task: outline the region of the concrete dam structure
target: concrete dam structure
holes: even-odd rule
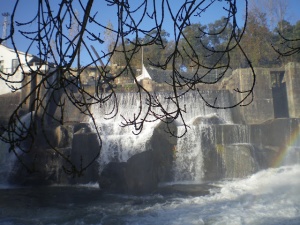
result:
[[[105,114],[113,108],[109,101],[103,107],[95,106],[91,107],[97,126],[101,128],[102,147],[99,158],[84,173],[82,177],[71,177],[62,170],[67,163],[45,144],[41,144],[36,151],[25,156],[26,162],[35,163],[36,173],[27,173],[14,157],[7,156],[7,152],[1,152],[1,163],[0,174],[1,182],[9,182],[20,185],[37,184],[55,184],[98,183],[102,189],[114,192],[139,194],[155,192],[163,182],[192,182],[201,183],[214,180],[245,177],[266,168],[287,164],[300,163],[300,143],[298,139],[300,128],[300,99],[299,95],[300,79],[300,64],[290,63],[282,70],[256,68],[257,81],[255,86],[253,102],[248,106],[221,110],[208,107],[199,97],[196,93],[188,93],[180,99],[181,104],[185,104],[187,111],[183,118],[189,127],[188,132],[182,138],[177,138],[165,132],[165,124],[161,122],[147,123],[139,136],[132,133],[132,127],[121,128],[123,117],[130,118],[136,111],[138,96],[134,93],[117,93],[119,113],[112,119],[105,119]],[[65,108],[65,113],[70,116],[65,118],[65,125],[60,125],[49,131],[49,135],[55,146],[71,158],[78,165],[89,162],[99,153],[99,143],[93,127],[89,123],[88,118],[77,117],[71,104]],[[249,69],[240,69],[234,71],[232,75],[222,83],[227,87],[222,90],[205,90],[200,92],[209,99],[218,96],[219,104],[228,105],[238,99],[239,95],[232,91],[234,86],[245,87],[251,83]],[[182,121],[171,124],[171,129],[179,136],[183,132]],[[172,104],[163,98],[164,92],[156,93],[168,108],[172,109]],[[1,109],[1,118],[4,122],[9,112],[9,106],[6,110]],[[9,165],[4,166],[6,161],[10,161]],[[33,160],[36,156],[40,160]],[[2,150],[5,144],[1,143]],[[0,97],[6,99],[5,95]]]

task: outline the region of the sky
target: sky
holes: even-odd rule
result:
[[[117,26],[117,21],[116,8],[113,6],[109,6],[107,1],[101,0],[95,0],[93,6],[91,15],[95,15],[95,19],[101,22],[103,26],[107,25],[108,21],[112,22],[115,29]],[[225,15],[226,11],[223,9],[224,1],[215,0],[214,5],[204,12],[201,17],[192,16],[192,22],[201,22],[201,24],[206,24],[211,23]],[[16,16],[15,20],[21,22],[26,22],[34,17],[37,10],[37,4],[38,0],[20,0],[16,12]],[[300,15],[299,11],[300,7],[300,0],[287,0],[288,4],[288,10],[286,19],[294,23],[300,19]],[[14,36],[17,47],[20,51],[26,51],[30,46],[29,53],[36,54],[36,50],[33,45],[31,47],[30,42],[20,35],[19,31],[20,27],[16,27],[16,31]],[[15,4],[16,0],[0,0],[0,14],[7,12],[11,13]],[[164,15],[164,29],[171,34],[170,39],[174,38],[174,26],[171,19],[170,12],[169,12]],[[245,12],[245,0],[237,0],[238,4],[238,17],[242,23]],[[172,9],[172,13],[176,13],[184,0],[168,0]],[[154,20],[150,20],[146,18],[141,22],[140,26],[144,29],[150,29],[155,25]],[[103,33],[104,33],[100,26],[94,26],[90,28],[96,36],[104,37]],[[142,2],[137,0],[127,0],[132,5],[132,9]],[[55,12],[57,5],[62,0],[51,0],[50,3],[53,7]],[[78,6],[79,16],[83,16],[83,13],[80,9],[80,5],[78,4],[78,0],[73,0],[76,9]],[[142,14],[143,6],[135,13],[136,19],[140,19]],[[25,27],[26,31],[33,31],[36,24],[33,23]],[[145,8],[150,16],[153,12],[153,5],[149,5]],[[154,1],[158,4],[157,11],[159,15],[161,12],[161,0]],[[3,28],[2,24],[4,16],[0,17],[0,34],[2,34]],[[103,50],[107,48],[104,44],[95,47]],[[209,4],[212,0],[208,0],[203,4]],[[167,4],[164,4],[165,10],[167,12]],[[7,42],[8,47],[11,47],[11,43]],[[86,0],[82,1],[86,3]],[[196,2],[201,2],[200,0]]]

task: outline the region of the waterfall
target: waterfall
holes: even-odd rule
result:
[[[191,126],[191,128],[188,132],[188,134],[183,137],[178,139],[177,144],[177,148],[175,153],[174,172],[174,181],[188,181],[201,182],[204,175],[203,168],[203,150],[207,147],[202,140],[202,136],[212,140],[214,138],[212,132],[211,125],[199,125],[197,126]],[[178,127],[179,131],[184,128]]]
[[[114,109],[114,106],[110,100],[102,105],[95,105],[91,108],[97,125],[100,129],[101,137],[103,141],[103,145],[100,157],[100,172],[106,164],[110,162],[125,162],[133,155],[146,150],[147,142],[151,137],[157,122],[150,122],[145,124],[142,132],[138,135],[133,134],[134,130],[133,127],[120,127],[124,121],[124,118],[129,119],[133,119],[133,115],[139,111],[139,95],[135,93],[117,93],[118,105],[118,113],[114,118],[108,119],[106,115]],[[181,106],[185,106],[187,112],[183,114],[184,120],[188,123],[192,122],[196,117],[203,116],[214,115],[219,117],[223,120],[232,123],[231,115],[228,110],[218,110],[208,107],[203,101],[197,93],[188,93],[179,99]],[[192,154],[197,155],[197,163],[193,166],[195,167],[197,180],[201,177],[201,164],[202,159],[201,154],[201,143],[197,134],[200,132],[201,128],[190,129],[188,134],[183,139],[179,139],[177,148],[178,160],[185,158],[178,155],[185,155],[188,150],[186,142],[189,142],[191,147],[190,151],[194,149]],[[208,99],[213,99],[217,94],[221,105],[228,105],[228,92],[204,91],[201,93]],[[175,104],[165,98],[166,93],[157,93],[157,97],[165,108],[169,111],[175,110]],[[146,101],[144,96],[142,96],[143,105]],[[183,132],[179,126],[178,133]],[[143,107],[142,114],[146,111]],[[183,124],[180,120],[176,123]],[[177,162],[175,164],[179,165],[181,163]],[[153,118],[149,117],[147,118],[150,120]],[[196,146],[193,149],[192,144]]]
[[[239,124],[235,124],[233,130],[232,137],[233,135],[233,143],[250,143],[250,137],[249,126],[247,125]]]
[[[213,143],[215,139],[215,132],[213,127],[214,123],[225,124],[232,124],[232,119],[230,110],[219,110],[209,107],[200,99],[196,93],[185,95],[181,100],[186,104],[187,112],[185,119],[187,121],[190,128],[185,136],[179,139],[178,138],[174,164],[174,181],[186,181],[201,182],[204,176],[204,159],[203,152],[212,150],[211,143]],[[215,95],[217,94],[221,105],[230,105],[228,93],[224,92],[206,91],[202,93],[206,99],[213,100]],[[182,133],[184,128],[179,126],[178,129],[178,134]]]
[[[182,137],[177,139],[177,143],[174,154],[173,173],[174,181],[179,182],[202,182],[206,177],[211,178],[216,178],[221,176],[225,178],[242,177],[257,171],[259,167],[257,162],[255,150],[250,141],[250,136],[249,125],[233,124],[232,119],[231,110],[221,110],[209,107],[204,102],[197,93],[187,93],[179,99],[180,106],[186,108],[186,113],[183,114],[183,119],[189,127],[187,134]],[[94,106],[92,110],[94,116],[97,124],[100,128],[101,136],[103,143],[102,151],[100,157],[100,173],[109,162],[126,162],[131,156],[149,149],[148,143],[158,122],[149,122],[145,124],[142,132],[138,135],[133,134],[133,127],[120,127],[124,122],[124,118],[128,119],[132,119],[139,109],[139,95],[134,93],[118,93],[118,113],[113,119],[106,119],[105,115],[112,110],[114,106],[109,102],[101,106]],[[230,103],[228,92],[220,91],[203,91],[202,94],[208,101],[213,100],[218,95],[218,105],[229,105]],[[165,98],[165,93],[161,93],[156,95],[165,108],[170,111],[176,109],[173,103]],[[177,132],[179,136],[183,133],[185,128],[180,120],[177,123]],[[141,101],[146,102],[144,95]],[[147,111],[143,108],[142,115]],[[149,121],[153,118],[148,117]]]
[[[108,119],[107,114],[112,111],[115,107],[111,101],[106,102],[103,106],[97,105],[93,106],[92,110],[96,123],[100,130],[100,134],[103,142],[101,153],[99,158],[100,172],[106,164],[110,162],[125,162],[132,156],[136,154],[145,150],[147,142],[150,138],[153,132],[156,122],[147,124],[139,135],[134,134],[135,131],[133,127],[129,126],[125,127],[120,126],[125,122],[123,118],[129,119],[133,119],[134,114],[138,112],[139,108],[139,95],[132,93],[117,93],[118,105],[118,111],[115,117]],[[145,112],[145,110],[142,110],[142,116]]]
[[[203,117],[209,117],[213,115],[216,115],[226,123],[232,123],[232,116],[230,112],[229,111],[231,110],[216,109],[211,107],[208,107],[205,103],[200,97],[198,93],[192,92],[194,93],[188,93],[182,97],[181,96],[180,101],[183,103],[181,104],[186,106],[187,112],[184,116],[184,120],[189,123],[190,123],[196,118],[200,116]],[[224,91],[215,91],[207,90],[200,92],[203,96],[208,102],[213,103],[216,97],[218,97],[218,101],[216,102],[216,106],[226,106],[230,105],[229,97],[229,93]]]
[[[252,145],[251,144],[247,144],[243,143],[245,144],[236,144],[229,146],[226,148],[221,152],[223,161],[224,177],[227,178],[242,178],[254,173],[258,171],[259,167],[255,158],[254,153],[254,149]]]

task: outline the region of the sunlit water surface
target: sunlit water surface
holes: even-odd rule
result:
[[[8,225],[13,224],[99,224],[203,224],[261,224],[265,225],[284,224],[300,224],[300,164],[261,171],[245,179],[218,182],[213,184],[215,188],[210,189],[210,194],[203,196],[175,195],[166,195],[156,194],[144,196],[136,196],[104,194],[96,186],[64,187],[24,188],[20,189],[3,186],[0,192],[0,224]]]

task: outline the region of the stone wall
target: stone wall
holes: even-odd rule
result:
[[[67,162],[69,158],[79,167],[86,165],[98,154],[99,148],[96,135],[85,125],[79,123],[86,120],[86,116],[70,102],[67,96],[63,94],[61,100],[65,102],[63,119],[60,109],[54,109],[55,117],[62,120],[67,125],[51,127],[47,131],[47,136],[60,152],[56,151],[47,146],[42,138],[37,138],[40,142],[35,146],[35,150],[29,154],[24,156],[24,160],[32,165],[41,172],[29,174],[18,163],[12,173],[11,180],[22,184],[45,183],[81,183],[96,182],[98,178],[104,189],[130,193],[146,193],[155,190],[159,182],[170,181],[174,150],[177,141],[165,132],[165,124],[161,123],[155,130],[151,139],[147,145],[147,150],[132,157],[126,162],[118,163],[114,162],[107,165],[99,179],[98,177],[98,165],[94,164],[83,172],[89,175],[78,178],[71,178],[64,172],[63,168],[72,171],[72,166]],[[274,112],[271,75],[269,69],[255,68],[256,78],[253,102],[245,107],[239,106],[231,110],[236,124],[222,124],[211,121],[207,129],[212,129],[200,138],[203,142],[205,147],[203,151],[204,159],[204,173],[206,181],[228,177],[240,177],[248,175],[262,168],[273,166],[274,161],[285,147],[289,145],[295,132],[300,130],[300,101],[300,76],[300,64],[290,63],[285,68],[285,79],[287,91],[290,118],[280,119],[275,119]],[[245,91],[251,88],[253,81],[251,69],[240,69],[235,71],[227,84],[227,89],[231,91],[232,96],[232,103],[239,101],[245,94],[238,93],[232,90],[237,88],[241,91]],[[20,93],[0,96],[1,104],[6,107],[0,107],[0,120],[7,121],[12,111],[18,104]],[[78,100],[82,100],[81,95],[74,93]],[[207,136],[207,133],[212,134],[212,137]],[[65,157],[61,158],[60,151]]]
[[[23,185],[38,185],[61,184],[65,185],[72,184],[78,184],[97,183],[99,176],[97,158],[100,152],[100,148],[97,136],[96,134],[92,132],[88,124],[82,123],[77,123],[79,124],[43,128],[38,126],[37,135],[34,139],[33,145],[24,146],[27,152],[18,152],[19,160],[16,159],[11,171],[9,171],[8,181],[12,184]]]
[[[225,178],[242,177],[253,174],[261,169],[278,166],[282,159],[290,148],[299,149],[299,142],[294,138],[298,136],[300,128],[300,119],[280,118],[260,124],[245,125],[237,124],[213,124],[206,128],[210,131],[204,132],[199,138],[204,144],[202,145],[206,147],[202,148],[204,160],[204,179],[211,180]],[[292,158],[294,162],[300,162],[300,152],[297,150]],[[210,132],[211,136],[207,137],[206,134]]]
[[[238,107],[239,114],[240,114],[244,123],[249,124],[256,124],[261,123],[274,118],[273,100],[272,93],[270,72],[269,69],[259,68],[255,68],[256,79],[253,94],[253,102],[249,105],[245,107],[243,106]],[[233,102],[237,103],[238,102],[245,98],[248,93],[240,93],[233,90],[237,89],[242,92],[249,91],[253,84],[254,80],[253,73],[251,69],[238,69],[233,72],[231,81],[227,87],[231,92],[233,96]],[[252,97],[250,96],[241,104],[247,104],[251,101]]]
[[[288,106],[289,110],[289,114],[291,118],[300,118],[300,68],[300,63],[288,63],[285,67],[286,74],[285,75],[285,79],[287,86]]]
[[[83,112],[87,112],[87,106],[84,106],[76,105],[80,108],[78,108],[71,102],[66,94],[62,94],[61,98],[61,102],[65,103],[64,104],[63,111],[63,115],[60,107],[58,107],[55,109],[55,113],[54,115],[58,120],[62,119],[63,123],[74,123],[87,122],[88,118]],[[88,98],[85,99],[87,100],[84,100],[81,94],[75,93],[74,92],[74,97],[79,101],[83,102],[86,101],[87,105],[91,100]],[[81,109],[82,111],[82,112],[80,111]]]
[[[17,107],[19,104],[20,100],[20,96],[21,92],[14,92],[16,93],[12,93],[1,95],[0,96],[0,135],[2,132],[1,126],[2,128],[2,126],[6,127],[8,121],[13,112]]]
[[[142,86],[148,91],[150,92],[154,91],[153,82],[151,79],[147,78],[145,80],[144,78],[141,82]]]
[[[288,107],[288,113],[282,117],[300,118],[300,67],[300,63],[291,63],[286,64],[285,68],[279,68],[275,69],[271,68],[254,68],[256,78],[253,96],[253,102],[246,107],[237,107],[235,116],[241,116],[241,120],[246,124],[259,124],[276,118],[276,114],[274,104],[283,101],[283,99],[276,99],[276,97],[282,98],[286,96]],[[231,91],[233,102],[239,102],[244,98],[247,93],[239,93],[233,90],[237,89],[241,91],[241,92],[250,90],[253,83],[253,72],[248,68],[246,69],[236,69],[232,74],[223,84],[227,89]],[[274,83],[274,76],[279,73],[285,74],[283,80],[279,80],[277,85],[286,87],[286,91],[279,88],[272,90]],[[274,95],[273,91],[281,91],[280,95]],[[251,97],[243,103],[245,104],[249,103]],[[278,114],[285,114],[284,109]],[[282,102],[282,107],[285,107],[285,102]],[[280,111],[280,108],[276,109]]]

